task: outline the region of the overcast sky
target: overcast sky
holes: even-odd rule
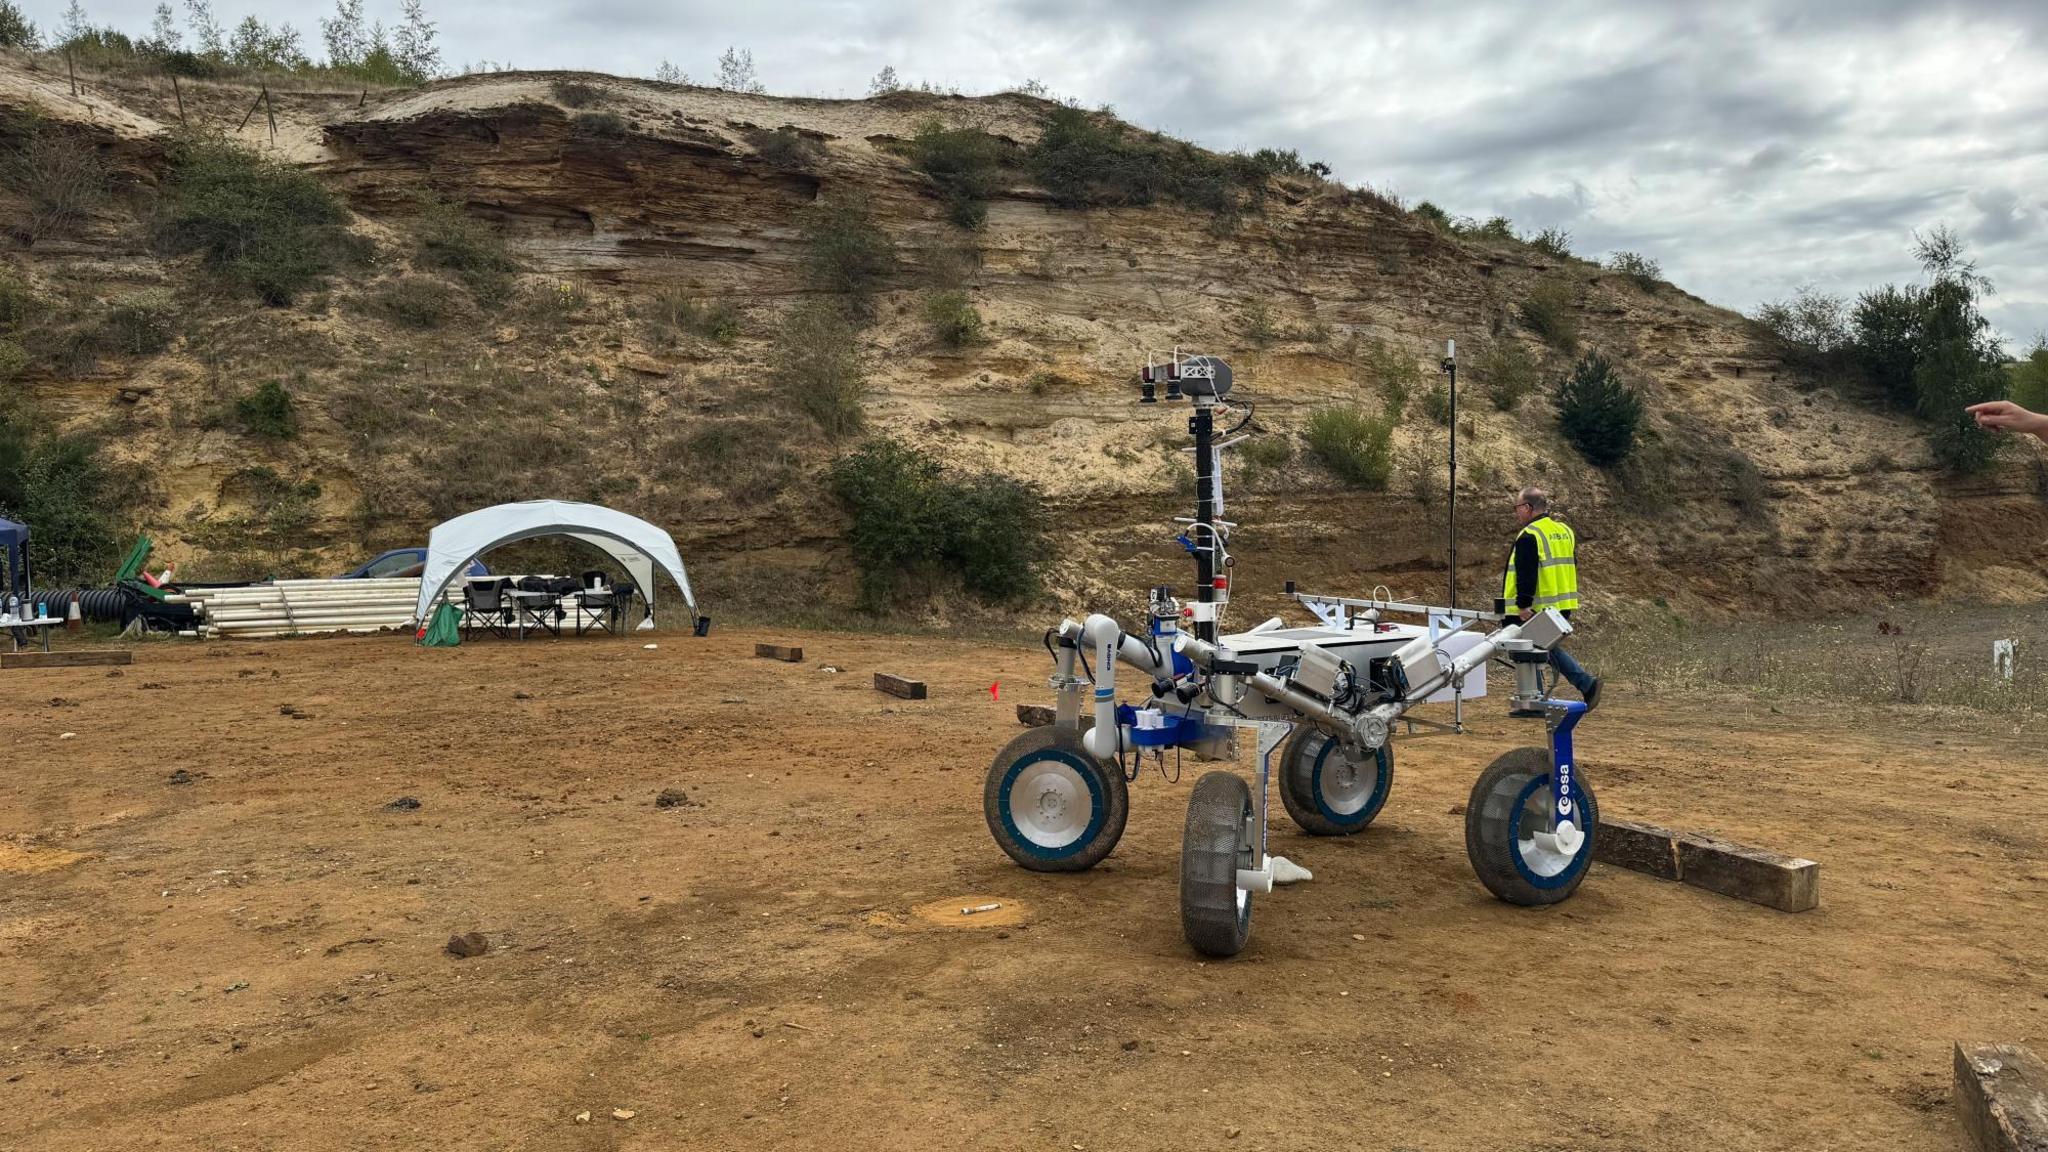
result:
[[[945,5],[899,0],[699,2],[695,0],[425,0],[449,67],[477,60],[650,76],[664,57],[704,83],[727,44],[749,49],[773,93],[858,97],[879,69],[976,94],[1037,78],[1057,93],[1218,149],[1283,147],[1329,163],[1346,183],[1368,183],[1469,216],[1509,215],[1521,229],[1567,228],[1581,256],[1635,249],[1660,261],[1672,281],[1714,302],[1745,311],[1807,283],[1845,294],[1914,275],[1912,233],[1945,222],[1959,230],[1998,291],[1987,311],[2012,344],[2029,344],[2048,324],[2048,0],[1911,3],[1895,0],[1676,0],[1437,3],[1346,0],[959,0]],[[316,55],[319,30],[303,4],[214,0],[223,25],[249,14],[295,21]],[[147,27],[152,0],[88,0],[90,18],[138,32]],[[22,6],[43,27],[55,25],[64,0],[29,0]],[[370,16],[396,21],[398,0],[366,0]]]

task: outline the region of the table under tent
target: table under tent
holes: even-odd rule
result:
[[[601,506],[566,501],[538,500],[499,505],[458,516],[432,529],[419,584],[414,618],[422,638],[434,643],[450,643],[480,627],[496,635],[525,634],[532,628],[559,634],[562,624],[572,620],[577,630],[654,629],[658,578],[665,574],[684,598],[699,635],[707,633],[710,620],[701,614],[678,550],[670,533],[644,520]],[[579,542],[607,556],[626,575],[623,581],[607,582],[600,572],[587,572],[579,576],[507,578],[467,576],[472,561],[505,545],[546,537],[561,537]]]

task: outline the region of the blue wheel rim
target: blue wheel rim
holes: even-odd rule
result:
[[[1523,819],[1530,814],[1529,804],[1533,795],[1540,791],[1545,795],[1539,808],[1547,816],[1551,784],[1548,774],[1532,778],[1521,788],[1509,812],[1507,854],[1517,872],[1527,882],[1538,889],[1553,889],[1568,886],[1587,867],[1592,857],[1594,828],[1584,827],[1585,839],[1569,865],[1554,875],[1546,876],[1528,867],[1521,850]],[[1584,817],[1590,814],[1591,808],[1583,791],[1575,777],[1568,791],[1574,815]]]
[[[1005,831],[1014,843],[1031,856],[1045,860],[1062,860],[1085,851],[1101,833],[1107,820],[1108,804],[1100,773],[1094,765],[1072,751],[1050,748],[1027,753],[1011,763],[999,785],[997,807]],[[1071,769],[1085,783],[1090,803],[1089,819],[1081,834],[1066,844],[1049,846],[1038,843],[1017,821],[1012,805],[1017,781],[1028,767],[1051,759]]]
[[[1339,826],[1362,825],[1371,821],[1383,805],[1387,796],[1391,766],[1388,746],[1384,745],[1375,752],[1373,771],[1373,789],[1365,803],[1354,812],[1344,813],[1333,809],[1326,801],[1323,780],[1324,767],[1332,752],[1339,748],[1338,741],[1325,737],[1323,746],[1313,761],[1310,780],[1310,791],[1319,812],[1325,819]]]

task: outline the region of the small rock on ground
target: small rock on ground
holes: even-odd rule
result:
[[[421,801],[411,796],[401,796],[384,806],[390,810],[410,811],[420,809],[422,805]]]
[[[480,933],[473,932],[462,934],[452,935],[445,946],[445,951],[458,958],[471,958],[487,954],[489,946],[486,937]]]
[[[690,799],[685,789],[670,788],[662,791],[655,800],[656,807],[664,809],[689,805]]]

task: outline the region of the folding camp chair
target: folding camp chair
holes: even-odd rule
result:
[[[559,592],[554,589],[550,580],[539,576],[528,576],[520,579],[513,599],[520,617],[522,632],[528,624],[560,637],[560,623],[563,616]]]
[[[479,624],[502,639],[506,634],[506,603],[503,584],[499,582],[469,582],[463,586],[462,621],[461,625],[464,639],[468,638],[474,626]]]
[[[601,630],[614,634],[617,620],[616,591],[608,585],[603,572],[593,570],[583,573],[581,587],[577,594],[576,633],[580,636],[588,630]]]

